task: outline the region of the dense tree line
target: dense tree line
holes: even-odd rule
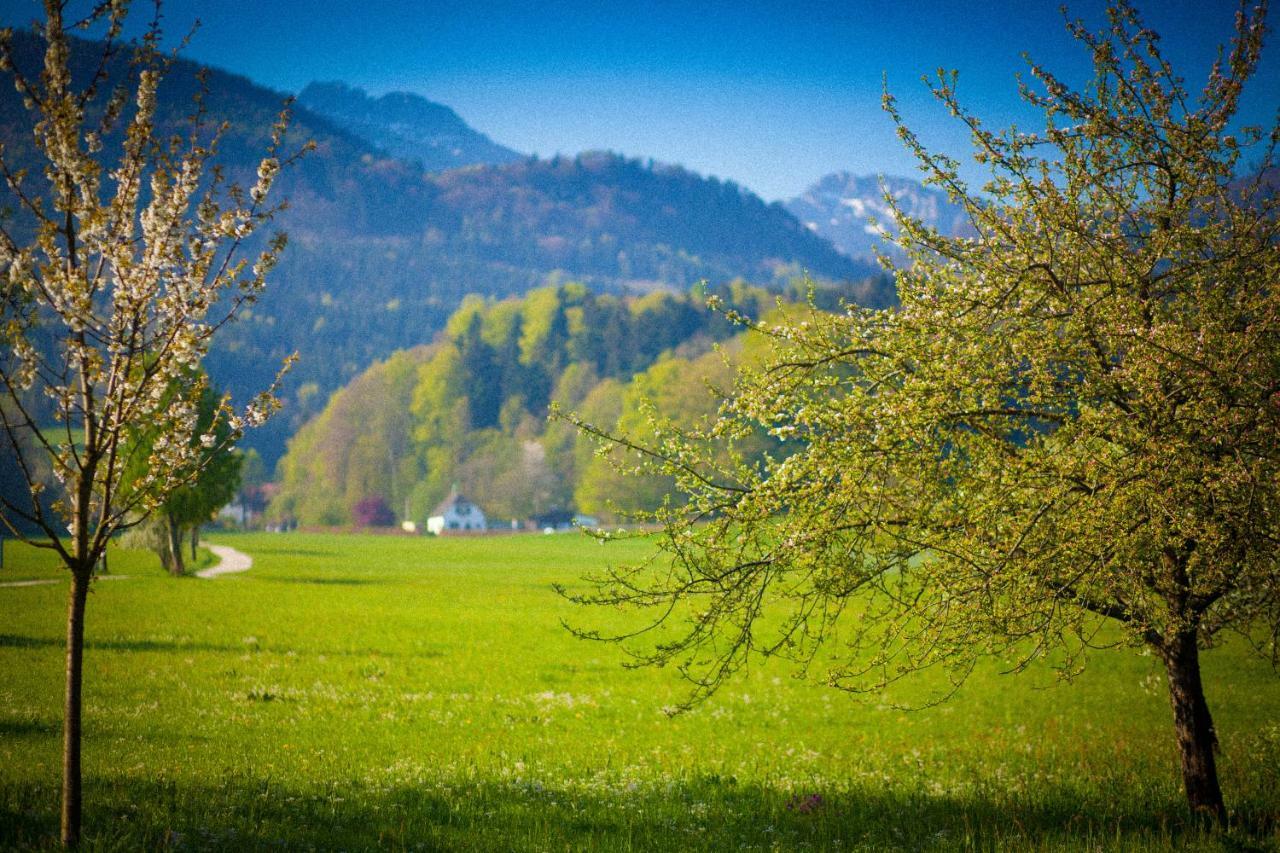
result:
[[[578,283],[536,289],[520,299],[466,298],[434,344],[398,352],[371,367],[331,397],[323,411],[293,437],[277,471],[282,487],[271,514],[310,525],[343,525],[373,518],[373,502],[388,507],[396,518],[422,522],[455,484],[493,518],[524,519],[552,511],[573,509],[604,516],[656,506],[670,489],[664,478],[622,479],[611,459],[595,455],[591,442],[565,423],[546,419],[552,402],[583,413],[606,428],[644,428],[646,407],[652,404],[678,424],[714,415],[720,399],[715,390],[731,384],[731,365],[743,355],[736,328],[723,314],[708,308],[706,289],[680,294],[658,291],[639,298],[599,294]],[[754,318],[776,309],[777,294],[739,282],[720,289],[719,296],[745,317]],[[823,290],[821,298],[834,304],[839,293]]]

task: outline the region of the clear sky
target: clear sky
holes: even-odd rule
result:
[[[929,98],[918,78],[940,67],[959,69],[962,96],[992,124],[1030,118],[1017,101],[1015,74],[1025,69],[1022,51],[1069,79],[1083,79],[1088,61],[1064,30],[1058,0],[993,0],[970,3],[911,0],[679,2],[469,2],[398,0],[307,2],[302,0],[166,0],[168,30],[183,33],[197,17],[202,25],[186,55],[293,93],[312,80],[342,80],[378,94],[396,89],[414,92],[454,108],[472,126],[511,148],[542,156],[605,148],[672,163],[739,182],[770,200],[794,196],[823,174],[843,169],[859,173],[914,174],[879,104],[885,78],[912,123],[929,142],[960,153],[967,139]],[[1140,0],[1137,5],[1194,91],[1203,83],[1218,44],[1229,38],[1236,4],[1227,0]],[[1250,120],[1268,124],[1280,105],[1280,37],[1272,37],[1259,77],[1245,95]],[[0,0],[0,21],[13,25],[35,18],[39,4],[33,0]],[[1097,23],[1103,5],[1099,0],[1075,0],[1071,13]],[[147,15],[149,4],[138,2],[137,13]]]

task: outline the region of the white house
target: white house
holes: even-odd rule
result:
[[[427,530],[431,533],[437,535],[451,531],[484,531],[487,525],[486,517],[479,507],[469,501],[455,490],[437,507],[427,521]]]

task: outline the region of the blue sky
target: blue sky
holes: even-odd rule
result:
[[[603,148],[674,163],[741,183],[771,200],[795,195],[826,172],[844,169],[859,173],[914,174],[914,168],[880,108],[881,82],[886,79],[912,124],[931,144],[961,153],[967,138],[929,98],[918,78],[940,67],[959,69],[962,95],[991,124],[1030,119],[1017,100],[1015,74],[1025,69],[1022,50],[1069,79],[1083,79],[1088,63],[1064,30],[1057,2],[994,0],[978,3],[866,0],[862,2],[697,2],[615,3],[415,2],[404,0],[323,3],[298,0],[168,0],[165,6],[170,31],[183,33],[197,17],[203,23],[186,55],[283,91],[296,91],[312,80],[343,80],[375,92],[413,91],[454,108],[465,120],[503,145],[545,156]],[[1236,4],[1222,0],[1162,0],[1138,5],[1194,91],[1203,82],[1217,44],[1229,37]],[[1280,103],[1280,44],[1271,44],[1245,103],[1250,120],[1268,124]],[[7,25],[30,20],[39,9],[33,0],[0,0],[0,16]],[[1072,2],[1072,13],[1099,22],[1101,1]]]

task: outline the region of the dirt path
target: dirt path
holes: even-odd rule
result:
[[[252,558],[246,554],[228,546],[208,545],[209,550],[220,560],[217,564],[196,573],[197,578],[212,579],[225,574],[244,572],[252,567]],[[64,579],[37,579],[21,581],[0,582],[0,588],[9,588],[26,587],[55,584],[65,582]],[[120,580],[129,579],[128,575],[101,575],[95,580]]]
[[[198,578],[211,579],[226,574],[244,572],[251,568],[253,562],[250,556],[231,547],[216,545],[208,545],[209,550],[219,558],[219,562],[213,566],[195,573]]]
[[[9,582],[0,582],[0,588],[8,588],[27,587],[54,584],[62,582],[62,579],[39,579],[35,580],[29,580]]]

